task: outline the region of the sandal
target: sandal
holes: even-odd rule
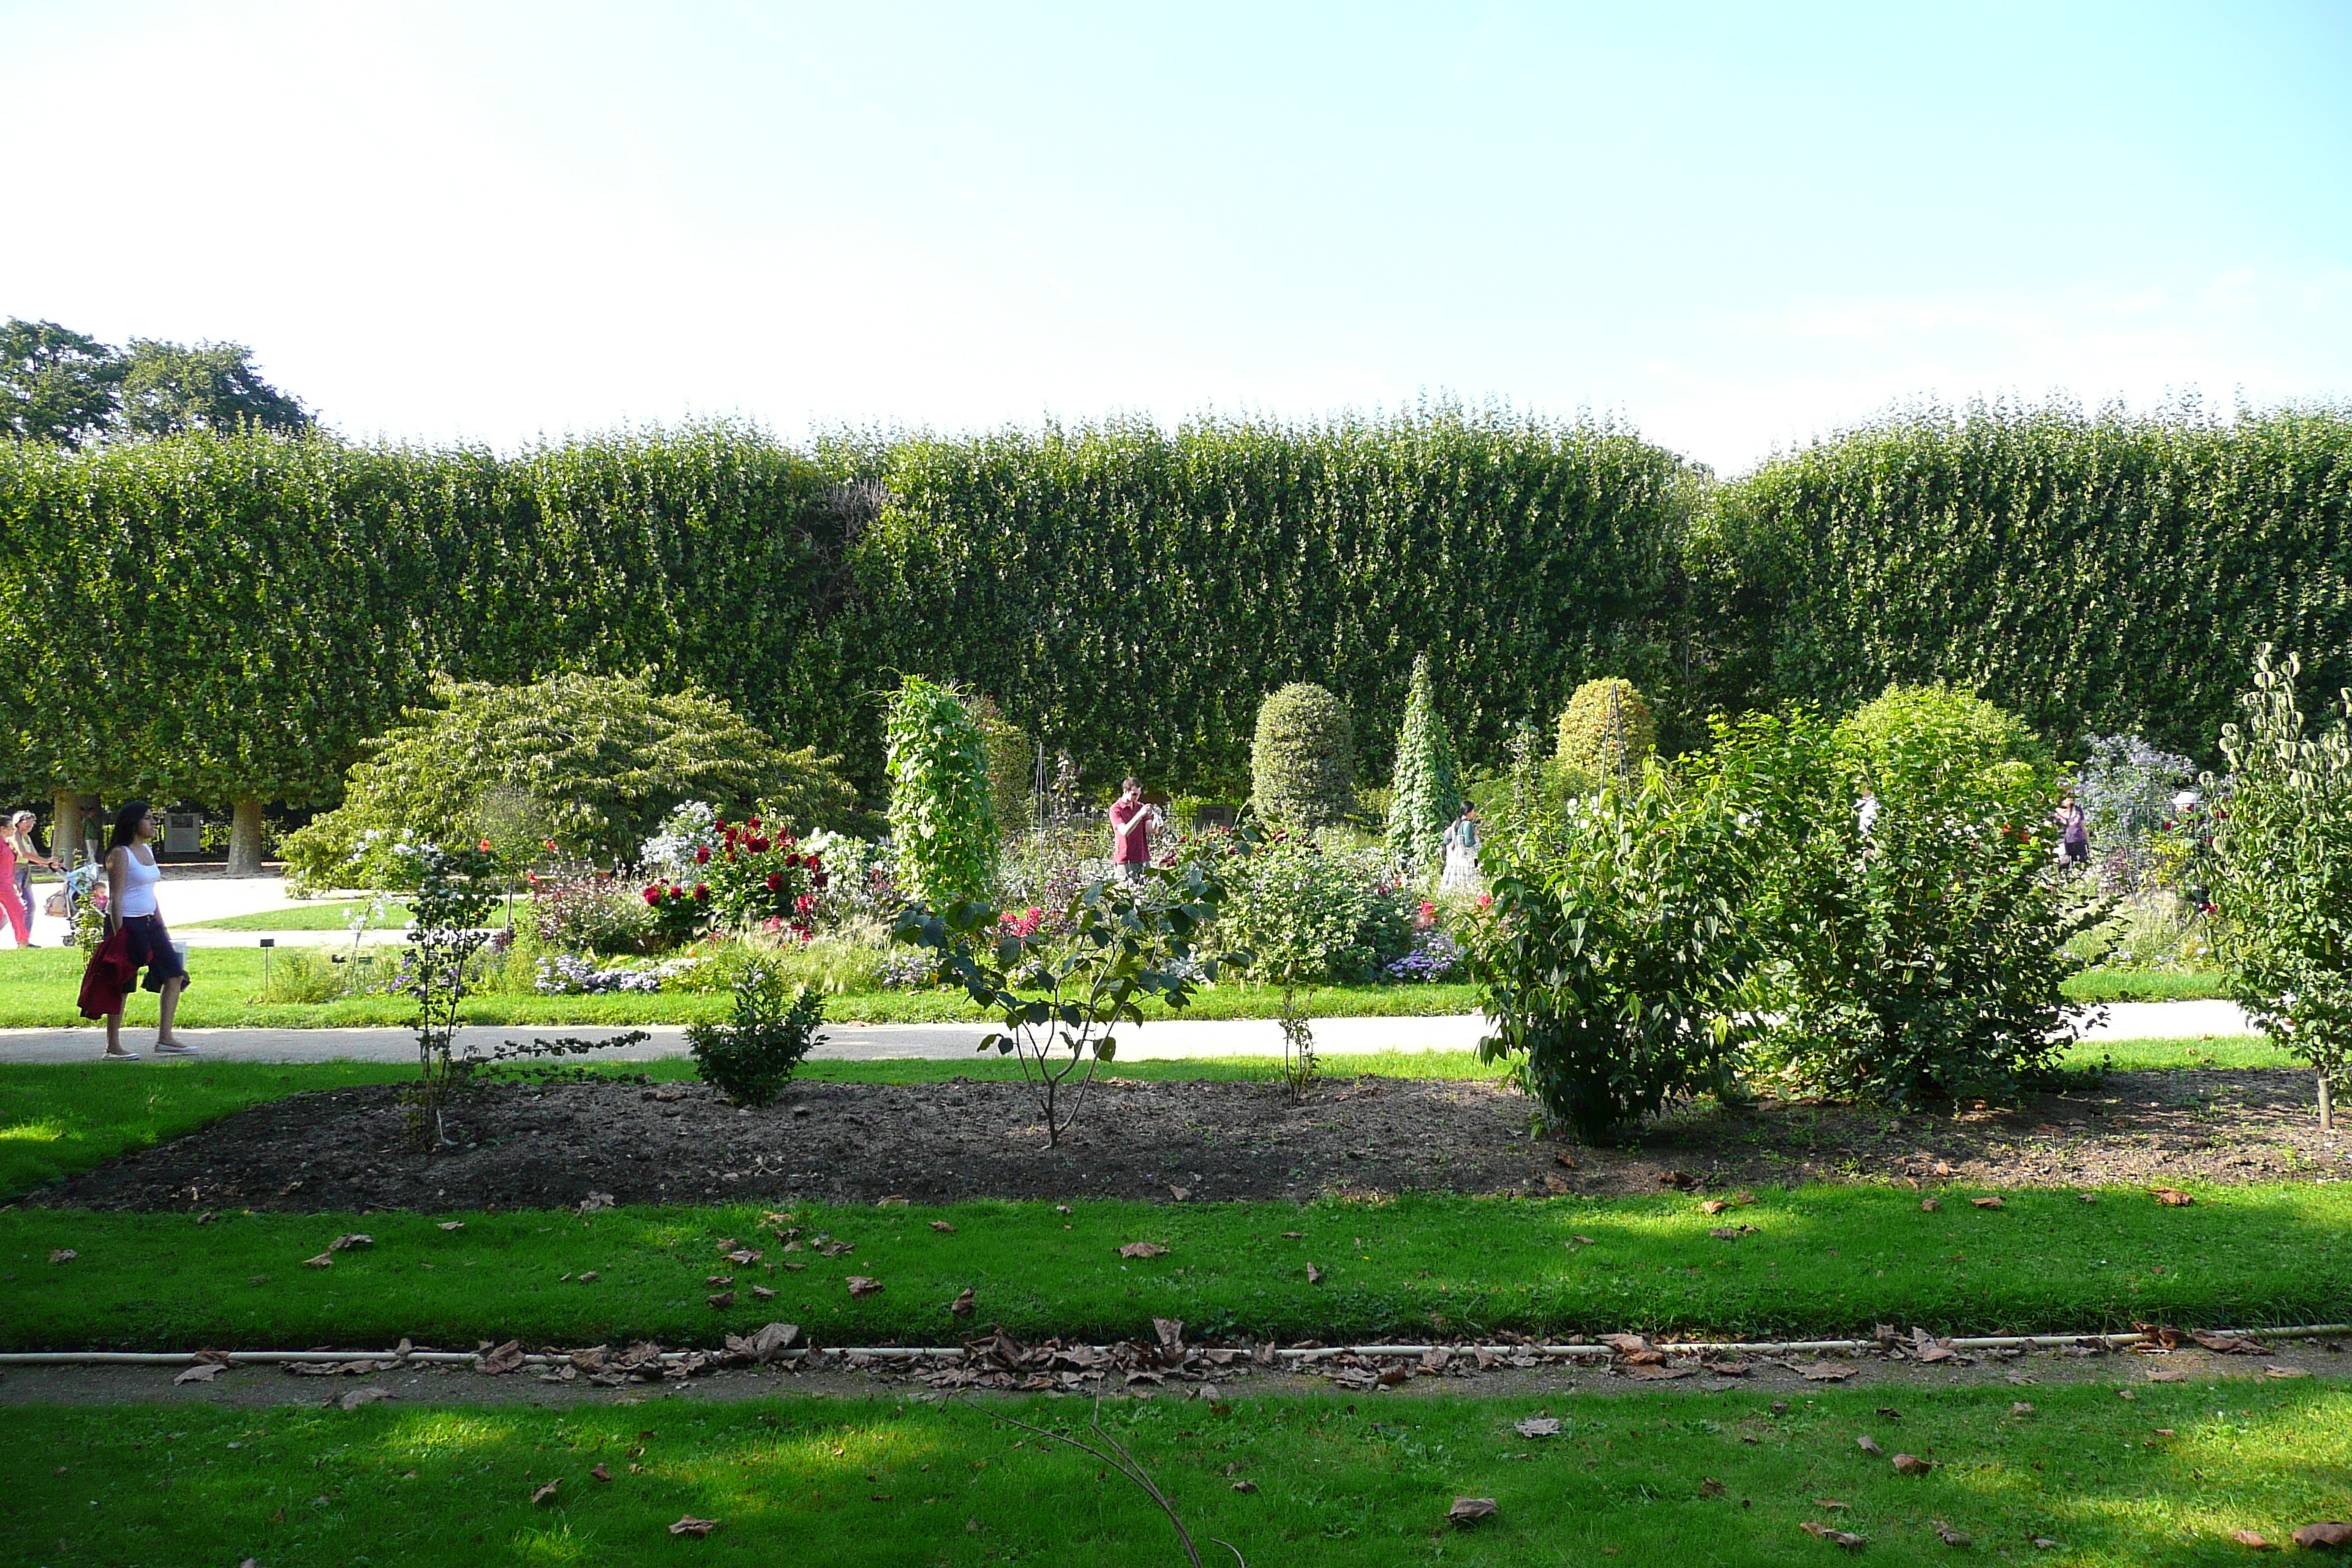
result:
[[[100,1059],[103,1061],[127,1061],[135,1062],[141,1059],[137,1053],[130,1051],[102,1051]]]
[[[198,1055],[198,1047],[176,1042],[160,1043],[152,1047],[151,1054],[159,1057],[176,1057]]]

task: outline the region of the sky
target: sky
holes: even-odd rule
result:
[[[105,339],[231,340],[348,437],[497,446],[698,417],[748,417],[791,439],[838,425],[962,429],[1213,414],[1308,418],[1452,398],[1566,418],[1605,416],[1724,474],[1902,405],[1990,398],[2234,405],[2352,399],[2352,4],[1592,5],[1024,5],[35,4],[0,0],[1,314],[55,321]]]

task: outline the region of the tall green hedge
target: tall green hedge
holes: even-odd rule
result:
[[[1712,694],[1727,709],[1778,697],[1849,708],[1894,682],[1948,680],[2013,710],[2051,739],[2132,732],[2210,760],[2254,647],[2264,641],[2313,650],[2319,689],[2352,683],[2352,411],[2279,410],[2224,421],[2185,409],[2157,416],[1982,405],[1897,417],[1787,455],[1721,490],[1692,542],[1695,617],[1714,657]]]

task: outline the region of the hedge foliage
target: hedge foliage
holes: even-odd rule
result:
[[[1253,807],[1269,824],[1297,832],[1339,825],[1356,808],[1357,779],[1353,722],[1347,704],[1329,690],[1311,683],[1293,682],[1270,694],[1261,705],[1255,726],[1251,762]]]
[[[711,691],[784,743],[838,752],[869,795],[882,784],[881,696],[909,673],[993,697],[1006,719],[1099,784],[1133,771],[1172,792],[1242,797],[1258,701],[1293,680],[1341,692],[1358,719],[1370,777],[1387,773],[1414,651],[1429,649],[1465,766],[1494,766],[1517,723],[1547,721],[1586,679],[1621,676],[1652,698],[1666,754],[1704,741],[1704,716],[1801,700],[1840,710],[1896,681],[1945,679],[2011,708],[2053,740],[2130,731],[2208,762],[2254,645],[2305,648],[2320,689],[2352,680],[2352,413],[2089,415],[2059,405],[1903,415],[1792,452],[1726,486],[1622,428],[1449,407],[1305,424],[1233,419],[825,440],[798,448],[725,423],[619,435],[513,452],[348,446],[325,436],[199,435],[76,452],[0,442],[0,621],[17,636],[16,679],[0,685],[0,792],[328,804],[359,748],[444,679],[514,685],[564,669],[636,672]]]

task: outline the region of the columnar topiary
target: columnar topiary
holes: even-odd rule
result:
[[[1292,829],[1310,829],[1341,822],[1354,805],[1356,784],[1352,722],[1347,705],[1327,689],[1308,683],[1291,683],[1265,698],[1259,710],[1252,752],[1253,805],[1270,824]]]
[[[1461,797],[1457,764],[1450,734],[1437,706],[1428,655],[1424,652],[1416,657],[1399,735],[1389,803],[1386,835],[1391,853],[1414,879],[1433,870],[1441,858],[1440,841],[1458,807]]]
[[[901,887],[911,896],[937,907],[989,898],[995,877],[997,829],[991,800],[986,741],[960,693],[953,688],[909,676],[891,700],[886,720],[887,770],[890,784],[888,815]]]
[[[1035,743],[1025,731],[1007,718],[994,700],[983,695],[971,695],[966,702],[981,730],[987,753],[990,794],[998,829],[1008,834],[1034,825]]]
[[[1564,769],[1574,770],[1600,783],[1624,783],[1638,776],[1643,765],[1655,751],[1656,726],[1651,707],[1641,692],[1629,681],[1618,677],[1588,681],[1578,689],[1558,720],[1558,761]]]

